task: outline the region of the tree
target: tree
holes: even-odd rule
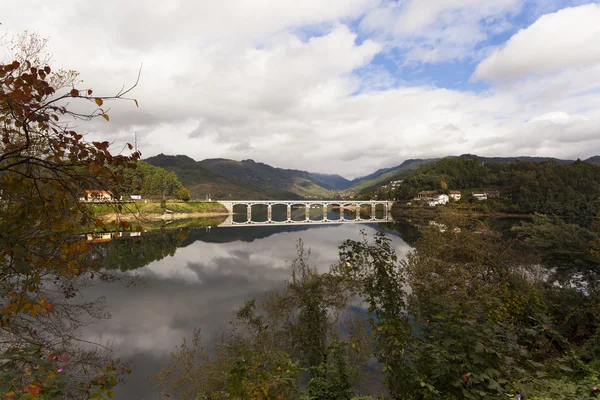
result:
[[[532,387],[540,377],[578,379],[589,371],[565,336],[555,328],[544,294],[544,275],[536,266],[536,259],[528,252],[523,252],[518,243],[501,237],[478,221],[463,220],[448,214],[439,222],[444,229],[432,226],[415,245],[416,249],[405,261],[411,293],[408,299],[407,310],[413,319],[413,336],[411,340],[411,360],[415,373],[425,385],[446,396],[460,398],[491,398],[519,393],[525,395],[532,392]]]
[[[70,121],[102,118],[108,122],[109,117],[102,107],[106,101],[124,99],[134,86],[113,96],[94,96],[91,89],[77,89],[75,72],[54,71],[47,65],[40,64],[30,52],[41,52],[38,42],[27,44],[28,36],[23,36],[18,47],[28,51],[16,54],[14,61],[0,65],[0,180],[2,187],[0,210],[0,330],[3,339],[0,358],[0,392],[18,397],[24,395],[54,398],[65,396],[74,398],[96,396],[103,392],[112,395],[111,387],[116,383],[119,371],[111,360],[105,358],[103,371],[98,371],[96,362],[100,360],[88,351],[78,350],[77,342],[68,338],[76,337],[83,321],[69,301],[76,293],[77,283],[95,277],[106,277],[110,275],[88,269],[85,262],[86,244],[77,234],[91,226],[102,227],[103,223],[93,217],[90,209],[77,200],[84,189],[110,190],[118,198],[117,187],[123,176],[113,173],[113,166],[133,167],[140,155],[137,151],[127,155],[112,155],[108,142],[89,142],[71,127]],[[78,102],[94,105],[94,111],[87,113],[74,111],[69,104]],[[92,313],[97,304],[88,304],[79,309]],[[131,226],[123,221],[119,226],[125,230]]]
[[[340,264],[333,269],[334,276],[340,276],[349,280],[358,294],[368,305],[368,321],[373,330],[375,349],[375,356],[382,365],[386,378],[386,384],[392,398],[397,399],[405,397],[415,389],[415,381],[409,372],[410,360],[405,356],[411,329],[408,316],[405,311],[405,304],[404,275],[401,269],[395,252],[390,244],[390,239],[380,232],[375,235],[374,243],[369,243],[363,231],[363,241],[357,241],[347,240],[340,248]]]
[[[184,201],[188,201],[190,200],[190,196],[189,191],[185,188],[181,188],[178,192],[178,198]]]

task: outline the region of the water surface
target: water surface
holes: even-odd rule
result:
[[[134,287],[126,287],[119,283],[104,283],[82,292],[87,301],[104,295],[111,318],[88,327],[85,333],[85,340],[112,342],[115,355],[125,361],[131,361],[133,370],[125,385],[118,387],[116,399],[159,399],[159,393],[147,380],[169,357],[169,353],[186,338],[190,338],[194,327],[201,328],[204,343],[208,348],[226,331],[233,312],[251,297],[261,298],[267,292],[280,289],[289,275],[289,263],[295,257],[298,240],[302,240],[306,249],[311,249],[310,263],[323,273],[337,261],[338,247],[345,239],[359,240],[362,229],[370,236],[384,227],[377,224],[341,224],[337,225],[293,226],[255,226],[185,229],[146,233],[136,238],[125,238],[98,245],[94,250],[103,256],[107,268],[117,268],[141,277],[145,283]],[[411,248],[400,236],[405,237],[408,242],[416,237],[414,230],[406,226],[400,226],[389,233],[399,257],[405,255]]]

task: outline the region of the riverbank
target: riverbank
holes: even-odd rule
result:
[[[495,211],[491,212],[484,212],[464,207],[443,206],[433,207],[404,206],[396,203],[391,209],[392,217],[407,218],[433,218],[439,216],[444,211],[453,211],[464,216],[474,218],[486,217],[501,218],[518,218],[523,219],[532,218],[533,214],[526,214],[508,213]]]
[[[96,217],[107,223],[115,222],[117,220],[131,222],[147,222],[168,221],[186,219],[223,217],[229,215],[228,211],[220,203],[214,202],[166,202],[165,207],[161,207],[160,202],[133,202],[135,203],[109,204],[88,204]],[[117,209],[120,205],[121,209]]]

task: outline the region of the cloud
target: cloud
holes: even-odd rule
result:
[[[359,26],[365,31],[375,33],[392,42],[394,47],[400,47],[404,53],[404,62],[436,63],[451,60],[472,57],[475,46],[488,38],[490,34],[499,34],[512,26],[506,21],[506,17],[519,11],[523,0],[409,0],[407,1],[388,1],[367,13]]]
[[[474,79],[498,81],[517,79],[533,75],[544,75],[551,74],[566,68],[583,68],[600,64],[600,4],[589,4],[577,7],[567,8],[551,14],[544,15],[529,27],[520,31],[512,37],[503,48],[497,50],[479,64],[474,73]]]
[[[88,139],[111,140],[118,151],[137,134],[139,147],[145,158],[160,153],[188,155],[196,159],[222,157],[240,160],[249,158],[280,167],[340,174],[350,178],[402,163],[404,159],[435,157],[469,152],[485,155],[511,155],[517,152],[561,157],[574,155],[582,157],[600,152],[600,146],[589,133],[600,129],[600,64],[591,62],[597,41],[580,46],[575,36],[596,29],[590,21],[599,7],[595,4],[556,11],[566,0],[536,1],[534,10],[522,0],[398,0],[335,0],[327,3],[282,1],[278,2],[229,0],[220,3],[176,2],[120,2],[109,0],[101,9],[88,2],[61,1],[51,5],[43,3],[31,9],[18,2],[8,10],[4,26],[11,34],[27,27],[51,38],[49,51],[54,55],[54,66],[80,70],[83,87],[92,87],[95,93],[109,94],[134,81],[143,61],[142,79],[133,93],[141,107],[125,102],[109,102],[111,121],[79,122],[78,131],[89,132]],[[548,113],[563,113],[571,117],[564,123],[533,129],[532,119]],[[555,23],[567,24],[574,34],[564,34],[568,49],[555,39]],[[490,37],[504,37],[519,27],[524,28],[493,53]],[[486,85],[465,82],[481,56],[488,58],[480,64],[473,79],[486,79]],[[450,68],[464,71],[461,84],[448,84]],[[413,64],[421,71],[415,75],[399,73],[397,66]],[[527,14],[539,19],[528,27]],[[582,18],[568,17],[573,12],[583,13]],[[528,52],[512,54],[513,48]]]

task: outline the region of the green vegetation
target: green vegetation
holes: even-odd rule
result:
[[[131,168],[125,168],[120,171],[124,178],[124,181],[120,188],[120,192],[132,195],[142,195],[143,198],[159,199],[166,198],[177,198],[186,201],[190,199],[189,193],[173,172],[169,172],[162,168],[154,166],[143,161],[138,161],[135,169]]]
[[[122,168],[133,168],[140,154],[112,155],[109,142],[89,142],[71,127],[73,119],[87,120],[97,118],[109,120],[104,104],[124,97],[134,87],[120,91],[116,96],[97,96],[88,88],[81,88],[75,71],[54,71],[43,61],[45,41],[34,35],[24,34],[15,43],[15,61],[0,65],[0,176],[2,204],[0,212],[0,396],[4,399],[97,399],[114,397],[114,387],[127,369],[119,364],[99,346],[81,342],[81,329],[103,315],[102,305],[96,302],[87,303],[77,298],[79,285],[91,285],[98,280],[121,279],[104,272],[93,271],[87,261],[88,245],[78,234],[84,226],[93,225],[101,230],[104,221],[95,218],[90,209],[78,200],[83,189],[109,190],[118,196],[123,181]],[[128,222],[120,222],[117,227],[123,231],[132,228]],[[91,106],[94,111],[87,115],[80,113]],[[137,102],[130,98],[133,107]]]
[[[509,163],[483,162],[475,158],[446,158],[420,168],[406,177],[403,182],[391,195],[397,198],[409,200],[415,197],[420,190],[440,190],[442,181],[446,183],[448,188],[462,190],[465,202],[472,191],[488,188],[499,189],[502,197],[500,200],[488,200],[485,205],[488,211],[499,211],[511,213],[525,213],[529,214],[537,212],[546,214],[581,217],[597,216],[600,211],[600,166],[588,162],[578,161],[569,164],[552,161],[537,162],[519,161]]]
[[[349,181],[338,175],[313,174],[303,171],[275,168],[263,163],[257,163],[251,160],[237,161],[222,159],[210,159],[197,162],[186,156],[168,156],[163,154],[145,160],[150,164],[161,167],[176,174],[181,181],[189,190],[192,198],[204,198],[208,196],[221,199],[295,199],[307,197],[327,198],[333,196],[336,190],[345,188],[349,185]]]
[[[273,294],[260,304],[251,299],[237,313],[230,331],[213,351],[203,350],[199,330],[190,345],[186,342],[173,353],[171,361],[152,378],[155,384],[186,399],[206,398],[217,399],[357,399],[362,397],[400,399],[452,399],[513,398],[518,395],[525,399],[600,399],[600,259],[598,253],[600,238],[598,228],[585,228],[540,216],[515,228],[511,237],[503,237],[480,222],[445,213],[435,226],[425,229],[406,259],[399,260],[385,234],[377,234],[373,240],[347,241],[340,247],[340,261],[326,273],[319,274],[309,264],[309,253],[299,244],[297,259],[291,264],[291,277],[282,291]],[[353,306],[359,298],[367,310]]]
[[[166,209],[175,213],[182,213],[186,214],[199,213],[227,213],[226,209],[219,203],[215,202],[165,202],[165,208],[161,207],[161,203],[157,202],[145,202],[141,202],[125,203],[121,204],[122,209],[121,213],[125,215],[131,213],[136,215],[141,214],[141,217],[150,214],[164,214]],[[102,204],[88,203],[88,208],[93,211],[94,215],[99,216],[116,213],[113,205],[109,204]]]
[[[163,229],[153,232],[144,232],[142,237],[132,237],[126,236],[103,243],[93,243],[87,257],[92,266],[97,269],[118,270],[123,271],[132,270],[143,267],[154,261],[160,260],[168,256],[173,256],[176,250],[187,237],[188,233],[187,229]]]
[[[367,176],[353,180],[351,188],[348,190],[363,194],[368,194],[374,191],[380,186],[385,185],[391,181],[404,179],[408,174],[422,166],[436,161],[435,159],[425,160],[416,159],[418,160],[408,160],[396,167],[380,170]]]

